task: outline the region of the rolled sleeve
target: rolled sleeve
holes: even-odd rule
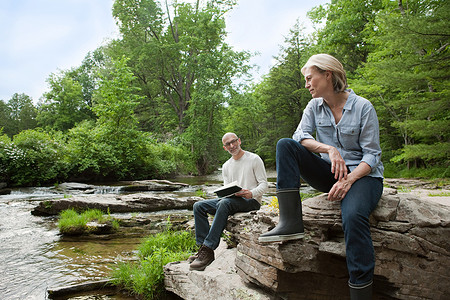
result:
[[[305,139],[314,139],[313,132],[314,134],[315,128],[315,118],[312,103],[312,101],[310,101],[303,111],[303,114],[300,122],[297,128],[292,137],[295,141],[300,142]]]
[[[362,130],[360,136],[360,143],[362,150],[363,154],[362,161],[366,163],[373,169],[375,169],[381,161],[381,150],[379,140],[379,125],[377,116],[374,108],[371,106],[367,113],[365,113],[362,119]]]

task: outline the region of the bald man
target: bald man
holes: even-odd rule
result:
[[[222,172],[224,185],[236,181],[242,189],[233,195],[221,198],[200,201],[194,204],[193,210],[194,214],[196,242],[200,247],[197,253],[189,258],[190,270],[195,270],[202,271],[210,264],[214,261],[214,250],[218,247],[222,233],[226,226],[229,215],[239,212],[246,212],[259,209],[261,205],[262,196],[266,191],[268,187],[266,171],[262,159],[256,154],[246,151],[241,148],[241,139],[234,133],[229,132],[224,135],[222,139],[223,147],[232,157],[222,165]],[[214,215],[214,219],[210,227],[208,219],[208,214]]]

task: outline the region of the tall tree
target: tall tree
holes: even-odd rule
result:
[[[233,51],[225,42],[225,27],[224,14],[235,4],[234,0],[182,3],[174,2],[171,6],[165,1],[165,13],[161,8],[158,1],[150,0],[134,1],[116,0],[112,13],[117,19],[123,38],[115,43],[111,49],[112,55],[125,55],[130,58],[129,64],[138,80],[143,94],[146,98],[138,108],[139,113],[145,112],[147,129],[159,133],[185,134],[186,140],[192,150],[200,173],[207,172],[213,165],[211,160],[220,148],[215,146],[212,153],[209,145],[219,145],[221,133],[216,124],[220,124],[220,107],[226,100],[232,85],[231,79],[246,71],[245,63],[248,59],[248,54]],[[199,123],[199,118],[206,119]],[[202,147],[197,141],[202,140]]]
[[[304,80],[300,69],[309,57],[309,43],[308,38],[303,34],[304,30],[303,26],[298,22],[290,31],[285,43],[280,49],[280,53],[277,58],[277,64],[271,69],[269,73],[255,89],[253,96],[260,107],[258,127],[259,134],[256,151],[263,157],[268,165],[274,165],[276,144],[279,139],[283,137],[291,137],[297,126],[301,118],[305,106],[312,97],[304,87]],[[232,110],[240,105],[238,102],[231,106]]]
[[[90,108],[85,103],[81,84],[72,77],[73,70],[69,71],[62,71],[50,75],[47,81],[51,90],[45,93],[38,109],[39,111],[37,118],[39,125],[45,128],[63,131],[67,131],[83,120],[88,119],[92,119],[92,115],[90,112]]]
[[[9,111],[10,113],[8,125],[5,129],[5,133],[12,137],[22,131],[28,129],[34,129],[37,125],[36,119],[37,113],[36,108],[33,103],[32,98],[25,94],[21,94],[15,93],[12,97],[8,102]]]
[[[405,4],[400,0],[395,5],[379,14],[376,21],[377,31],[373,32],[371,42],[378,48],[369,55],[368,62],[360,72],[364,76],[358,83],[376,100],[376,104],[379,110],[385,112],[380,116],[384,132],[389,137],[389,131],[396,133],[398,143],[384,144],[387,149],[394,150],[401,148],[401,152],[395,152],[394,161],[402,161],[419,166],[444,165],[449,165],[450,159],[450,103],[448,99],[450,95],[450,57],[449,53],[450,37],[450,30],[448,23],[450,16],[450,1],[438,0],[410,0]]]
[[[374,30],[374,20],[377,14],[383,7],[383,0],[361,0],[357,1],[347,0],[332,0],[329,4],[317,6],[308,13],[309,16],[314,23],[319,24],[324,22],[325,26],[316,32],[316,47],[315,52],[327,53],[335,56],[342,62],[350,76],[361,64],[365,62],[372,48],[368,42],[368,38]]]

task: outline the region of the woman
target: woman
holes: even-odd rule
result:
[[[381,161],[378,120],[374,107],[369,101],[357,95],[347,87],[346,75],[341,63],[335,58],[326,54],[318,54],[312,56],[301,70],[306,80],[306,86],[313,98],[305,108],[301,121],[292,139],[281,139],[277,144],[276,158],[277,170],[277,191],[280,213],[280,223],[272,230],[260,236],[259,242],[276,242],[302,238],[303,234],[303,225],[299,190],[301,178],[318,190],[328,193],[328,201],[341,201],[342,222],[345,238],[351,300],[371,299],[375,258],[368,219],[370,214],[376,207],[381,196],[383,188],[383,165]]]

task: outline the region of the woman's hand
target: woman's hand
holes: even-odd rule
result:
[[[348,180],[346,179],[342,179],[338,181],[337,181],[329,191],[327,199],[331,201],[339,201],[343,199],[351,187],[352,183]]]
[[[330,147],[328,153],[331,163],[331,171],[334,175],[335,174],[334,178],[339,181],[343,179],[347,179],[347,171],[348,173],[347,167],[344,160],[337,149],[334,147]]]

